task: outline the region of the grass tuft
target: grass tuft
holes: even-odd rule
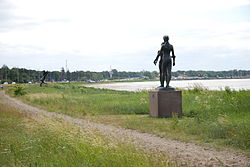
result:
[[[13,91],[16,97],[17,96],[21,96],[26,94],[27,93],[24,88],[25,87],[23,87],[20,85],[16,85],[15,87],[14,85],[14,90]]]

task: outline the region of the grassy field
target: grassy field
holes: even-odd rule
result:
[[[176,166],[167,162],[167,156],[163,154],[152,155],[153,154],[140,149],[136,148],[131,144],[117,141],[92,130],[88,130],[80,129],[72,123],[66,122],[59,119],[42,116],[36,119],[9,106],[0,103],[0,166],[4,167],[15,166],[28,166],[61,167],[94,166],[99,167],[136,166],[147,167],[156,166]]]
[[[34,105],[52,112],[57,112],[67,114],[75,117],[86,118],[94,121],[138,130],[155,134],[159,136],[166,137],[183,141],[189,141],[204,144],[218,148],[228,148],[250,152],[250,91],[233,91],[228,88],[224,91],[210,91],[197,87],[192,90],[183,90],[183,110],[184,116],[181,118],[167,118],[159,119],[148,117],[149,109],[149,101],[148,92],[132,92],[105,90],[101,89],[87,88],[75,83],[76,84],[52,84],[42,87],[35,85],[24,86],[24,90],[26,94],[18,97],[27,103]],[[13,94],[15,88],[9,90],[9,94]]]

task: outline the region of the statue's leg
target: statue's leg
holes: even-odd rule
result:
[[[41,88],[43,83],[44,85],[44,80],[41,80],[40,86]]]
[[[166,80],[166,87],[169,87],[169,83],[168,79],[169,79],[168,71],[168,67],[166,67],[166,74],[165,72]]]
[[[170,61],[167,65],[166,70],[167,68],[166,73],[166,85],[167,83],[166,87],[169,87],[169,85],[171,78],[171,72],[172,66],[172,62]]]
[[[162,75],[161,84],[163,88],[164,86],[164,82],[166,79],[166,63],[164,60],[162,63]]]
[[[160,87],[164,87],[164,81],[162,71],[162,64],[160,60],[159,66],[160,78],[160,85],[161,83]]]

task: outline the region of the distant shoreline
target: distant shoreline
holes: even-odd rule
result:
[[[250,79],[248,78],[246,79],[217,79],[189,80],[173,80],[170,82],[170,86],[181,89],[191,89],[197,87],[204,89],[211,90],[223,90],[227,89],[236,90],[250,90]],[[125,81],[117,82],[107,82],[92,84],[86,85],[84,86],[91,87],[105,89],[119,90],[122,91],[132,91],[149,90],[156,89],[154,88],[158,87],[160,82],[155,80],[147,80],[149,81],[140,82],[142,81],[134,82],[130,81],[126,82]]]

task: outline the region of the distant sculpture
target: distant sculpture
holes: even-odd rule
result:
[[[166,88],[169,88],[169,84],[171,79],[172,59],[170,58],[173,58],[173,66],[175,66],[175,58],[173,46],[169,43],[169,38],[168,36],[164,36],[163,38],[164,42],[161,44],[161,48],[158,52],[156,59],[155,58],[154,63],[156,66],[159,56],[160,58],[159,65],[160,79],[160,83],[161,83],[160,87],[164,87],[164,82],[166,79]],[[172,56],[170,56],[170,52],[172,52]]]
[[[48,84],[44,82],[47,75],[48,75],[48,71],[43,70],[43,75],[40,81],[41,81],[40,86],[41,88],[42,86],[42,84]]]

